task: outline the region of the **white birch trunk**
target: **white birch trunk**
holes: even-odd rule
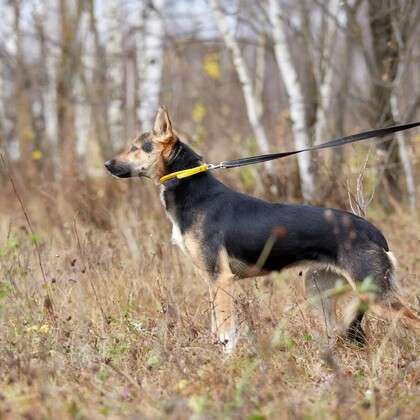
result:
[[[58,44],[59,40],[57,23],[58,17],[57,12],[54,7],[53,1],[46,0],[38,4],[38,11],[43,20],[45,26],[44,30],[48,37],[47,43],[50,43],[49,48],[45,48],[48,54],[44,57],[45,63],[45,70],[47,77],[47,85],[43,92],[45,128],[46,135],[49,146],[51,149],[51,156],[54,169],[57,169],[59,165],[58,158],[59,160],[57,121],[56,84],[57,56],[58,52],[54,50],[52,46]]]
[[[135,119],[136,95],[136,65],[135,58],[131,51],[126,55],[125,64],[125,101],[126,111],[125,125],[126,135],[133,138],[138,128]],[[130,50],[132,45],[130,39],[129,39],[125,48]]]
[[[285,28],[282,22],[280,14],[280,8],[277,0],[269,0],[269,7],[268,12],[273,31],[274,48],[276,59],[286,90],[289,99],[290,115],[292,122],[292,129],[296,148],[306,148],[310,145],[309,136],[306,129],[306,115],[304,97],[301,85],[300,85],[297,72],[292,62],[292,58],[286,38]],[[308,151],[307,152],[297,155],[301,186],[302,194],[305,201],[309,201],[315,196],[315,182],[313,173],[311,167],[311,155]]]
[[[238,75],[242,88],[246,105],[248,118],[254,132],[259,149],[264,153],[269,153],[269,145],[265,130],[262,123],[259,111],[258,101],[255,94],[251,79],[242,54],[233,32],[229,26],[226,18],[220,8],[218,0],[209,0],[218,28],[222,35],[225,43],[232,55],[234,66]],[[273,173],[273,167],[270,161],[265,163],[268,173]]]
[[[124,125],[125,137],[132,138],[138,130],[137,101],[137,92],[136,88],[139,84],[137,82],[140,75],[139,66],[139,61],[136,57],[141,54],[143,49],[143,39],[141,34],[138,34],[140,26],[140,33],[143,25],[143,12],[147,1],[143,0],[139,2],[128,2],[123,5],[123,17],[126,22],[123,38],[123,54],[124,84]]]
[[[409,203],[412,210],[416,210],[416,203],[417,199],[416,186],[414,178],[413,170],[404,134],[403,132],[397,132],[396,135],[398,145],[399,153],[403,168],[408,195]],[[393,92],[390,99],[391,110],[394,121],[401,121],[401,116],[399,110],[397,95]]]
[[[14,12],[11,4],[5,4],[2,8],[2,23],[0,31],[0,35],[2,38],[4,48],[7,55],[14,58],[17,58],[17,38],[14,32]],[[19,143],[16,135],[7,142],[7,150],[10,159],[17,160],[20,158]],[[7,82],[2,87],[0,95],[3,96],[5,101],[9,101],[13,100],[14,94],[14,88],[13,83]],[[9,120],[3,120],[4,123]],[[5,108],[3,112],[7,112]],[[6,67],[5,65],[4,72]]]
[[[103,27],[101,27],[106,35],[107,69],[108,73],[107,77],[110,95],[108,104],[109,108],[108,112],[111,138],[112,143],[116,149],[122,146],[126,139],[123,139],[123,126],[122,103],[122,95],[121,97],[123,83],[122,78],[123,71],[122,60],[122,48],[123,40],[121,26],[123,22],[122,17],[120,0],[109,0],[103,4]]]
[[[139,70],[139,94],[140,104],[138,113],[138,117],[143,131],[150,130],[153,125],[153,120],[159,105],[162,78],[163,64],[163,53],[164,25],[162,15],[164,8],[164,0],[154,0],[150,6],[147,1],[141,14],[141,30],[139,35],[142,40],[140,49],[137,53],[138,66]]]
[[[337,33],[337,26],[335,21],[330,17],[332,16],[336,19],[340,20],[345,20],[345,13],[340,11],[340,0],[331,0],[330,4],[329,13],[327,17],[326,31],[323,52],[321,59],[321,71],[319,83],[319,103],[317,109],[315,132],[315,144],[319,144],[326,140],[324,136],[329,136],[330,132],[328,121],[328,110],[331,100],[332,86],[334,71],[336,67],[332,65],[331,60],[336,43]]]
[[[89,145],[92,140],[90,133],[91,121],[91,110],[86,99],[88,97],[86,92],[84,91],[84,87],[81,79],[82,75],[77,75],[74,84],[74,88],[77,93],[76,97],[82,99],[75,103],[75,124],[77,143],[77,153],[81,156],[85,156],[89,176],[91,168],[94,167],[93,162],[91,162],[91,155],[87,153]],[[81,16],[79,25],[77,29],[76,42],[83,42],[83,67],[78,70],[85,73],[85,77],[89,80],[89,71],[93,71],[95,63],[94,58],[94,43],[93,36],[89,28],[89,19],[87,11],[83,11]]]
[[[264,84],[265,66],[266,62],[265,58],[266,46],[265,37],[261,37],[258,44],[256,48],[255,78],[254,87],[254,94],[256,99],[257,107],[257,116],[260,121],[262,117],[264,110],[263,102]]]
[[[6,138],[6,131],[5,127],[6,117],[4,105],[5,101],[5,98],[3,97],[4,87],[4,82],[3,84],[4,73],[3,64],[0,59],[0,153],[3,153],[2,147],[5,146],[6,142],[5,140]]]

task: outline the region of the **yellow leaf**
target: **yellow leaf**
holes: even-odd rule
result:
[[[181,379],[178,383],[176,387],[177,389],[177,390],[181,391],[185,389],[188,385],[189,384],[188,380],[184,379]]]
[[[192,113],[192,117],[195,123],[201,123],[203,120],[206,114],[206,110],[205,106],[201,103],[197,103],[194,107]]]
[[[49,330],[49,325],[47,324],[45,324],[39,327],[39,333],[44,334],[48,334]]]
[[[25,329],[29,332],[36,332],[40,329],[39,328],[37,325],[33,325],[33,326],[28,327]]]
[[[210,53],[212,54],[206,54],[204,57],[203,64],[203,68],[205,72],[210,78],[215,79],[215,80],[220,78],[220,68],[218,54],[214,53]]]
[[[41,151],[37,149],[32,152],[32,159],[36,161],[41,160],[43,156]]]

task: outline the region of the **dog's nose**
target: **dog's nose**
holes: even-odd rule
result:
[[[115,161],[116,160],[113,159],[106,161],[104,164],[105,167],[108,168],[114,165]]]

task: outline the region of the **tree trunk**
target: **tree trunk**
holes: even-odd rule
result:
[[[6,117],[7,119],[4,105],[5,103],[5,99],[3,95],[4,89],[4,70],[5,66],[0,59],[0,153],[6,153]]]
[[[140,103],[138,115],[142,131],[150,130],[153,126],[153,120],[159,106],[159,100],[161,88],[163,65],[163,53],[164,23],[162,18],[162,14],[165,0],[155,0],[151,2],[145,2],[141,11],[141,30],[139,35],[141,36],[141,50],[137,52],[137,56],[139,73],[139,97]]]
[[[83,114],[90,114],[90,122],[87,128],[89,132],[88,139],[87,149],[95,153],[89,153],[85,158],[90,158],[90,162],[86,162],[90,175],[101,174],[103,166],[103,161],[113,154],[110,131],[108,123],[108,100],[107,77],[107,63],[105,47],[99,37],[95,12],[95,0],[90,0],[87,2],[89,17],[89,23],[82,33],[84,40],[84,55],[88,64],[80,70],[83,83],[84,91],[89,103],[88,107],[84,106]]]
[[[343,25],[345,29],[343,51],[344,49],[343,59],[339,67],[339,81],[336,96],[335,94],[336,101],[333,107],[335,111],[334,116],[334,126],[331,135],[333,138],[345,135],[345,125],[349,99],[349,90],[352,82],[353,64],[353,55],[357,28],[356,23],[356,14],[362,0],[357,0],[352,2],[348,2],[345,6],[344,19],[345,23]],[[342,168],[344,161],[344,148],[335,148],[333,151],[331,166],[331,172],[337,175],[338,179],[342,172]]]
[[[223,13],[217,0],[209,0],[217,25],[227,47],[232,55],[233,63],[241,84],[246,106],[248,118],[254,133],[258,146],[262,153],[269,153],[270,149],[268,141],[264,127],[262,123],[261,117],[251,78],[249,73],[239,46],[229,25]],[[270,161],[264,165],[270,175],[274,175],[273,167]]]
[[[411,162],[407,144],[406,145],[405,137],[403,132],[398,132],[396,136],[398,144],[398,148],[401,161],[405,177],[405,181],[408,195],[408,199],[410,206],[411,210],[415,211],[417,198],[416,197],[416,186]],[[400,112],[399,112],[397,96],[394,92],[391,96],[391,106],[393,118],[397,121],[401,121]]]
[[[127,27],[123,37],[123,47],[124,91],[124,132],[125,141],[135,136],[136,132],[140,130],[137,113],[138,100],[137,96],[139,83],[138,82],[138,64],[137,55],[142,49],[141,45],[142,39],[137,34],[138,29],[141,24],[141,16],[138,9],[142,9],[144,1],[140,3],[127,3],[123,9],[124,19],[128,22]]]
[[[370,124],[373,128],[385,125],[391,125],[395,123],[392,112],[391,105],[391,96],[393,83],[397,75],[399,56],[399,50],[398,45],[392,25],[392,15],[395,11],[395,3],[391,0],[369,0],[368,4],[369,14],[369,21],[372,39],[374,66],[371,81],[370,97],[371,103]],[[393,142],[383,142],[378,145],[378,149],[384,157],[384,167],[383,178],[386,185],[386,191],[382,187],[379,191],[381,201],[389,211],[391,207],[391,202],[388,196],[390,193],[396,201],[401,201],[401,193],[398,173],[399,153]]]
[[[19,146],[19,154],[21,165],[21,169],[27,176],[29,180],[35,179],[36,169],[32,155],[34,149],[35,137],[35,133],[33,127],[33,120],[30,97],[31,80],[28,76],[25,59],[22,49],[21,14],[21,4],[19,0],[13,0],[14,17],[15,45],[16,66],[15,73],[15,98],[16,120],[16,129]]]
[[[103,18],[104,24],[104,32],[108,34],[106,45],[107,69],[108,112],[110,135],[113,150],[115,150],[122,146],[125,142],[123,129],[122,94],[123,90],[122,75],[123,71],[122,56],[122,45],[123,41],[122,32],[120,28],[123,23],[122,21],[121,4],[119,0],[108,0],[104,5],[105,9]]]
[[[280,11],[278,0],[269,0],[269,8],[268,12],[273,31],[274,48],[276,59],[287,93],[289,100],[290,114],[292,125],[292,129],[296,148],[306,148],[310,146],[310,142],[306,124],[306,119],[305,100],[296,69],[293,64],[291,54],[287,43],[285,29],[281,20]],[[316,191],[314,175],[311,165],[311,154],[307,152],[297,155],[302,194],[305,201],[309,201],[313,199]]]
[[[331,0],[328,8],[330,16],[326,16],[326,20],[324,42],[321,60],[320,73],[318,102],[315,129],[315,144],[319,144],[326,140],[331,134],[331,124],[328,115],[328,109],[331,101],[333,77],[337,67],[332,62],[333,52],[335,48],[337,35],[337,27],[336,22],[331,18],[339,19],[340,9],[340,0]]]
[[[78,165],[76,149],[77,144],[75,99],[74,95],[76,76],[79,69],[79,63],[80,45],[77,37],[77,33],[83,11],[82,0],[78,0],[77,4],[71,6],[69,0],[60,0],[59,6],[60,22],[60,42],[61,50],[57,75],[57,110],[58,136],[60,144],[60,172],[63,184],[64,194],[75,192],[78,179]]]

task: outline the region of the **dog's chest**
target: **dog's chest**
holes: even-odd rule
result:
[[[179,246],[181,250],[185,252],[185,248],[184,241],[181,230],[175,219],[169,210],[165,199],[165,195],[164,194],[165,190],[164,186],[161,186],[160,199],[163,206],[165,210],[167,217],[168,217],[172,224],[172,231],[171,242],[175,245]]]

